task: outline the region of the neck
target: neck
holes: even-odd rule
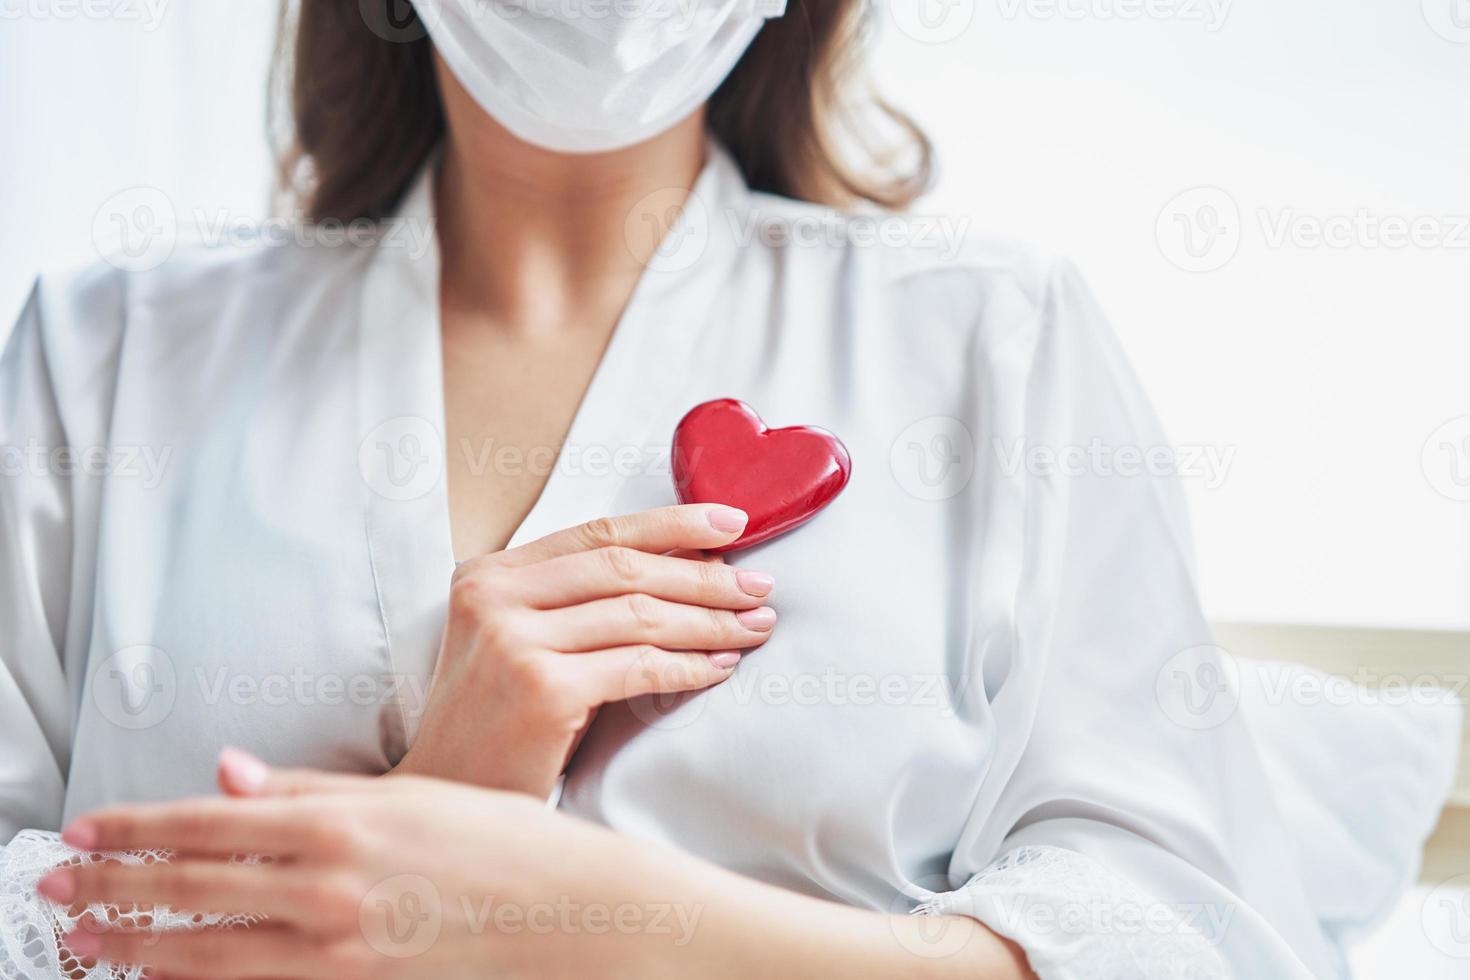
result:
[[[659,242],[638,210],[648,210],[650,194],[658,204],[653,226],[665,229],[700,173],[704,155],[703,120],[698,114],[652,140],[615,152],[580,155],[554,153],[520,141],[481,110],[441,64],[438,73],[444,97],[448,133],[436,189],[444,305],[495,328],[518,333],[536,334],[595,325],[611,330]]]

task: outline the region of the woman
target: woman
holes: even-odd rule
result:
[[[87,899],[270,915],[250,929],[149,937],[73,932],[74,952],[209,976],[698,975],[1309,977],[1340,971],[1340,953],[1313,912],[1305,855],[1283,830],[1253,734],[1197,605],[1178,492],[1158,477],[1046,468],[1031,451],[1164,446],[1114,340],[1071,266],[983,242],[950,254],[890,233],[871,237],[830,205],[907,203],[923,182],[841,165],[844,77],[864,14],[858,0],[627,5],[418,2],[415,22],[391,24],[383,5],[302,4],[291,48],[295,146],[286,168],[316,222],[385,219],[371,247],[180,255],[150,274],[101,269],[38,285],[0,368],[0,443],[166,450],[159,479],[29,469],[4,485],[0,618],[12,625],[0,681],[7,760],[0,788],[0,834],[57,827],[98,807],[207,793],[220,747],[235,743],[277,763],[394,779],[295,776],[294,798],[188,803],[83,816],[68,838],[86,850],[173,846],[186,854],[171,870],[60,871],[40,891],[63,908]],[[747,515],[717,505],[674,507],[667,437],[690,406],[725,395],[745,399],[773,425],[817,423],[843,436],[856,465],[849,489],[808,526],[720,563],[700,557],[739,538]],[[682,945],[642,924],[614,938],[582,926],[515,930],[470,914],[488,899],[520,909],[564,900],[574,908],[703,911]],[[224,780],[236,793],[292,794],[248,757],[229,756]],[[57,911],[37,904],[28,929],[48,941]],[[236,850],[281,858],[254,868],[218,864]],[[399,918],[439,923],[422,950]],[[565,771],[562,812],[539,805]],[[1202,703],[1194,677],[1224,677]],[[432,228],[427,252],[404,246]]]

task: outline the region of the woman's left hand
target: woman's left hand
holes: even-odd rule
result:
[[[179,853],[172,862],[132,866],[110,863],[53,872],[40,884],[41,895],[66,906],[94,903],[264,915],[266,920],[247,928],[152,933],[111,931],[90,922],[66,937],[68,948],[83,958],[147,965],[164,975],[297,978],[547,976],[585,975],[588,962],[617,962],[632,946],[688,944],[701,912],[693,895],[681,894],[665,855],[598,827],[556,813],[530,797],[412,776],[377,778],[270,770],[249,756],[227,750],[221,762],[221,785],[250,799],[207,799],[113,808],[84,817],[67,828],[63,840],[83,850],[105,851],[168,847]],[[269,864],[230,863],[235,854],[269,855]]]

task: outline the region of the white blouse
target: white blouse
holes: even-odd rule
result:
[[[730,158],[715,148],[687,208],[639,285],[575,419],[561,457],[514,545],[590,518],[674,503],[667,451],[675,422],[696,402],[733,395],[753,405],[771,425],[820,424],[843,437],[855,464],[849,489],[809,525],[734,558],[777,577],[778,629],[721,687],[696,695],[605,707],[570,769],[560,807],[628,834],[668,842],[748,876],[859,907],[972,914],[1024,946],[1044,980],[1105,977],[1322,977],[1342,973],[1342,932],[1407,877],[1444,791],[1452,719],[1363,733],[1414,761],[1383,785],[1409,814],[1364,844],[1358,865],[1384,870],[1359,905],[1317,901],[1308,836],[1294,832],[1273,789],[1301,775],[1270,776],[1235,662],[1214,649],[1196,595],[1181,496],[1152,460],[1167,445],[1119,348],[1074,269],[1006,244],[973,241],[951,250],[924,224],[849,217],[747,190]],[[393,767],[415,736],[439,642],[453,561],[444,472],[446,448],[429,176],[410,193],[391,234],[373,244],[182,250],[156,270],[127,273],[111,265],[39,282],[0,363],[0,842],[108,803],[210,793],[218,749],[238,744],[277,764],[376,774]],[[46,914],[14,885],[0,888],[12,918]],[[1325,771],[1349,768],[1346,746],[1328,746]],[[1319,812],[1324,825],[1365,796]]]

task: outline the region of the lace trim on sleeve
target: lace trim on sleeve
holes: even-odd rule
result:
[[[1083,854],[1059,848],[1026,846],[1004,855],[959,890],[938,894],[912,911],[922,915],[967,914],[1025,949],[1032,969],[1043,980],[1227,980],[1227,971],[1208,933],[1213,925],[1207,908],[1159,903]]]
[[[42,876],[59,867],[85,867],[110,862],[137,866],[171,858],[170,850],[93,853],[80,853],[61,842],[55,833],[25,830],[0,850],[0,980],[140,980],[142,969],[101,963],[88,967],[63,946],[61,937],[78,923],[78,917],[36,895],[36,884]],[[87,909],[94,917],[122,927],[162,932],[217,927],[225,928],[253,924],[259,917],[240,914],[198,914],[161,908],[148,912],[94,904]]]

